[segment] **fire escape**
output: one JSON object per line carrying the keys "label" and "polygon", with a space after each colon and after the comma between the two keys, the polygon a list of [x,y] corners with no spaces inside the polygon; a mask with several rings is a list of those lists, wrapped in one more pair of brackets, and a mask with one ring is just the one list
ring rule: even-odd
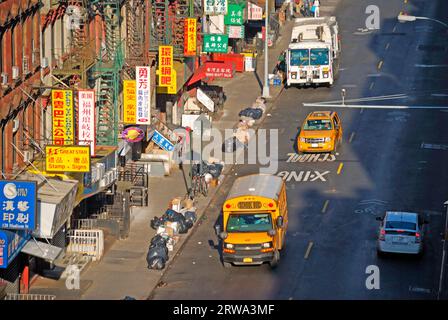
{"label": "fire escape", "polygon": [[116,146],[118,142],[118,127],[119,105],[120,79],[120,73],[123,66],[123,49],[120,37],[120,8],[121,4],[119,0],[108,0],[104,1],[94,0],[90,3],[101,13],[105,30],[105,40],[100,55],[99,60],[95,66],[92,73],[97,85],[97,112],[98,116],[97,123],[97,144],[105,146]]}
{"label": "fire escape", "polygon": [[151,12],[152,16],[151,23],[150,46],[150,51],[157,51],[159,45],[173,45],[174,52],[174,56],[179,58],[183,57],[184,35],[184,19],[189,16],[189,10],[190,0],[171,0],[167,1],[161,0],[151,0],[152,7]]}
{"label": "fire escape", "polygon": [[145,42],[144,36],[145,14],[145,9],[146,9],[144,0],[129,0],[126,4],[126,24],[127,28],[126,33],[126,55],[124,71],[124,75],[129,79],[135,79],[135,67],[138,66],[144,65],[145,57],[144,46]]}

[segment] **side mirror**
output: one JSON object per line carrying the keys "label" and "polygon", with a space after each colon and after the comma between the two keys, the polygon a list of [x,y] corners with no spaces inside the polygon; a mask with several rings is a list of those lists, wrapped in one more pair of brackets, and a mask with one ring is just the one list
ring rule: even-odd
{"label": "side mirror", "polygon": [[284,223],[283,218],[282,216],[279,216],[276,221],[276,224],[278,228],[282,228]]}
{"label": "side mirror", "polygon": [[214,226],[215,232],[215,233],[219,238],[219,235],[221,231],[221,227],[220,225],[216,225]]}
{"label": "side mirror", "polygon": [[228,233],[226,232],[220,232],[218,236],[223,240],[224,240],[228,237]]}
{"label": "side mirror", "polygon": [[272,229],[268,231],[268,235],[273,237],[274,236],[276,235],[276,230],[274,229]]}
{"label": "side mirror", "polygon": [[378,221],[382,221],[385,219],[382,217],[376,217],[376,220]]}

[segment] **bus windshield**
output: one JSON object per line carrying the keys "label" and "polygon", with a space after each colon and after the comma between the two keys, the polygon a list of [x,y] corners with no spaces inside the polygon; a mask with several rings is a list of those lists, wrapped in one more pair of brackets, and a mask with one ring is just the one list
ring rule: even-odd
{"label": "bus windshield", "polygon": [[263,232],[271,230],[273,228],[270,214],[266,213],[256,214],[252,214],[249,213],[245,214],[230,214],[228,219],[226,231],[231,232]]}
{"label": "bus windshield", "polygon": [[300,66],[309,65],[309,50],[307,49],[294,49],[296,50],[291,50],[290,57],[290,65],[293,66]]}
{"label": "bus windshield", "polygon": [[328,65],[329,63],[329,54],[328,49],[323,48],[321,49],[311,49],[310,59],[311,61],[311,65]]}

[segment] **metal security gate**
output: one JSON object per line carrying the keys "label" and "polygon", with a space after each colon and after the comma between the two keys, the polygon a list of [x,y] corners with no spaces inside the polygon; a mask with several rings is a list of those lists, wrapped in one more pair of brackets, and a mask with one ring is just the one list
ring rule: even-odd
{"label": "metal security gate", "polygon": [[92,260],[95,261],[100,260],[103,254],[104,248],[104,236],[102,230],[90,230],[76,229],[70,231],[69,240],[69,244],[67,248],[67,253],[78,253],[83,255],[92,257]]}

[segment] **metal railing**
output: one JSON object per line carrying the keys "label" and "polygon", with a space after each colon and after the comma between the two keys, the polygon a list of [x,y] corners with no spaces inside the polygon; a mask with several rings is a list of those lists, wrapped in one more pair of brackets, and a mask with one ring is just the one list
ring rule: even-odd
{"label": "metal railing", "polygon": [[4,300],[54,300],[56,299],[56,295],[37,294],[7,294]]}

